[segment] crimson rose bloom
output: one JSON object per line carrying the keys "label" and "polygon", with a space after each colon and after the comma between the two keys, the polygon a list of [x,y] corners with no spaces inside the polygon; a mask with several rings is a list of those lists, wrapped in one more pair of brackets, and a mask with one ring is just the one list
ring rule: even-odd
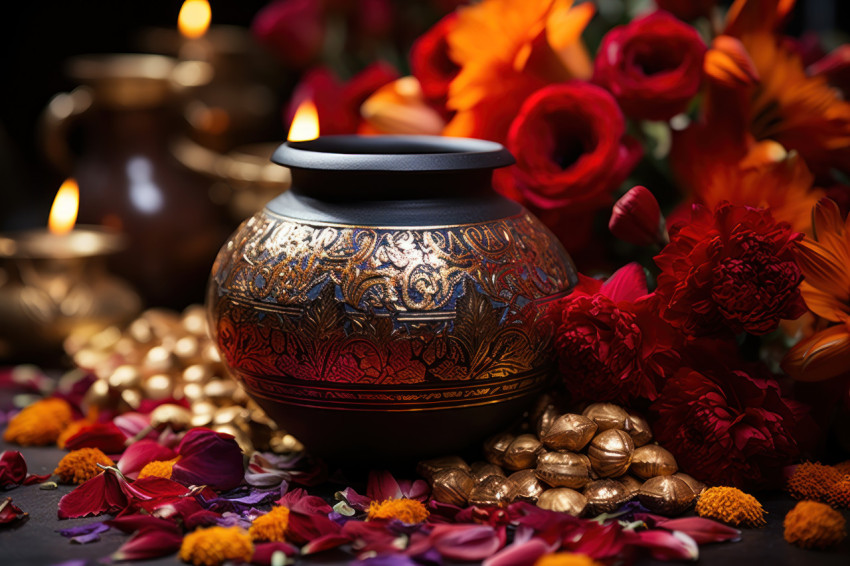
{"label": "crimson rose bloom", "polygon": [[655,2],[660,9],[670,12],[679,18],[686,21],[690,21],[700,17],[709,16],[717,0],[655,0]]}
{"label": "crimson rose bloom", "polygon": [[628,404],[639,398],[654,400],[657,396],[656,382],[666,374],[666,368],[675,367],[678,359],[675,347],[677,337],[670,326],[657,316],[658,308],[654,295],[647,295],[646,277],[641,267],[634,262],[619,270],[603,285],[601,281],[580,276],[580,283],[571,295],[555,305],[555,344],[561,373],[567,389],[574,400],[599,402],[606,401]]}
{"label": "crimson rose bloom", "polygon": [[803,235],[792,231],[787,223],[776,223],[768,210],[734,205],[722,201],[713,212],[699,204],[692,207],[690,222],[677,223],[671,228],[670,242],[654,260],[662,272],[658,277],[656,293],[660,296],[664,310],[663,316],[674,325],[696,335],[748,332],[757,335],[766,334],[776,329],[781,319],[796,319],[807,310],[799,289],[802,274],[793,256],[793,248]]}
{"label": "crimson rose bloom", "polygon": [[800,453],[797,437],[801,432],[800,422],[808,421],[807,410],[803,405],[782,396],[778,384],[762,366],[747,366],[741,361],[735,367],[744,369],[716,368],[698,370],[684,366],[668,380],[652,408],[657,417],[652,428],[660,444],[673,453],[681,469],[706,483],[742,487],[776,486],[781,480],[781,469],[795,460]]}
{"label": "crimson rose bloom", "polygon": [[649,15],[613,29],[604,36],[594,63],[593,82],[609,90],[617,100],[627,116],[640,119],[666,120],[683,111],[699,89],[703,74],[703,61],[706,51],[705,45],[695,29],[663,11],[657,11]]}
{"label": "crimson rose bloom", "polygon": [[641,156],[639,143],[625,135],[625,121],[615,101],[607,91],[588,83],[572,81],[542,88],[528,97],[511,125],[507,140],[507,146],[516,158],[517,164],[513,171],[513,181],[519,191],[529,203],[542,209],[569,207],[570,214],[580,214],[597,210],[610,204],[612,191],[624,180]]}
{"label": "crimson rose bloom", "polygon": [[420,83],[424,96],[428,101],[441,107],[445,106],[448,93],[449,85],[461,69],[450,57],[447,36],[457,19],[457,13],[453,12],[444,17],[416,40],[411,49],[410,56],[410,63],[412,74]]}

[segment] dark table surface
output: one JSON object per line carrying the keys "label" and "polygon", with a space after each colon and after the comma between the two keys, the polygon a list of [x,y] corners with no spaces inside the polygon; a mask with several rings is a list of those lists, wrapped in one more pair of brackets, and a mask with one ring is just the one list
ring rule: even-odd
{"label": "dark table surface", "polygon": [[[84,545],[71,543],[55,531],[104,519],[98,518],[59,521],[57,517],[58,500],[73,487],[60,485],[57,490],[41,490],[38,485],[19,487],[0,494],[3,498],[12,497],[14,503],[29,513],[28,520],[12,528],[0,528],[0,566],[20,565],[47,566],[73,560],[81,560],[93,565],[99,564],[129,537],[113,529],[103,534],[100,541]],[[699,563],[706,565],[767,565],[771,566],[796,565],[850,566],[850,539],[845,539],[842,544],[827,551],[807,551],[788,544],[782,538],[782,523],[785,515],[796,503],[781,493],[757,494],[768,513],[766,527],[759,529],[744,529],[741,542],[701,546]],[[43,474],[52,472],[64,452],[54,448],[20,448],[0,442],[0,450],[18,449],[24,454],[30,473]],[[338,551],[310,559],[309,563],[343,564],[351,559]],[[184,564],[173,555],[161,559],[132,563],[148,565],[173,565]],[[646,566],[664,563],[644,559],[638,563]],[[850,513],[844,513],[850,525]]]}

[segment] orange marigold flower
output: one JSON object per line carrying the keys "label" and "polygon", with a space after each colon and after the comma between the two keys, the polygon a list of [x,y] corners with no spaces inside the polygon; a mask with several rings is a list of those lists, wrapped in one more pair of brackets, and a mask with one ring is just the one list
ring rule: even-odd
{"label": "orange marigold flower", "polygon": [[850,460],[847,460],[834,465],[832,466],[837,470],[843,475],[850,475]]}
{"label": "orange marigold flower", "polygon": [[795,249],[796,258],[804,277],[800,290],[807,307],[816,315],[835,324],[798,343],[786,355],[782,363],[782,369],[795,379],[801,381],[818,381],[828,379],[844,373],[850,365],[850,233],[836,203],[829,199],[822,199],[812,210],[814,238],[805,238]]}
{"label": "orange marigold flower", "polygon": [[422,502],[412,499],[403,498],[399,499],[390,499],[379,502],[377,501],[371,501],[368,513],[368,520],[385,519],[383,520],[397,519],[408,524],[413,524],[420,523],[426,520],[429,515],[429,513]]}
{"label": "orange marigold flower", "polygon": [[98,448],[82,448],[70,452],[61,459],[54,473],[58,475],[61,482],[81,484],[98,475],[103,470],[97,465],[110,466],[115,466],[114,462]]}
{"label": "orange marigold flower", "polygon": [[704,491],[700,496],[696,506],[696,511],[699,516],[715,519],[735,526],[760,527],[766,524],[764,517],[765,512],[762,506],[756,498],[734,487],[713,487]]}
{"label": "orange marigold flower", "polygon": [[831,486],[841,480],[842,476],[835,468],[815,462],[804,462],[798,466],[787,482],[787,491],[794,499],[823,501]]}
{"label": "orange marigold flower", "polygon": [[72,421],[72,409],[66,401],[56,398],[50,398],[35,402],[24,409],[10,420],[4,435],[4,441],[24,446],[47,445],[55,443],[66,426]]}
{"label": "orange marigold flower", "polygon": [[138,477],[140,479],[146,477],[156,477],[168,479],[171,479],[174,464],[181,458],[179,457],[169,460],[158,460],[152,461],[145,465],[140,471]]}
{"label": "orange marigold flower", "polygon": [[844,517],[837,511],[825,504],[813,501],[800,501],[786,516],[784,522],[784,537],[787,542],[804,548],[815,549],[822,549],[835,545],[845,538],[846,534]]}
{"label": "orange marigold flower", "polygon": [[249,562],[253,555],[254,550],[251,538],[246,532],[237,527],[212,527],[204,529],[199,529],[185,536],[179,552],[180,559],[196,566],[218,566],[226,561]]}
{"label": "orange marigold flower", "polygon": [[269,512],[254,519],[248,533],[253,541],[283,542],[285,539],[285,535],[289,522],[289,516],[290,512],[288,508],[283,506],[276,506]]}
{"label": "orange marigold flower", "polygon": [[569,552],[559,552],[541,556],[534,564],[534,566],[601,566],[600,563],[594,560],[587,555]]}
{"label": "orange marigold flower", "polygon": [[80,419],[70,423],[60,434],[56,442],[58,447],[64,449],[68,439],[72,437],[85,427],[91,424],[91,421],[84,419]]}
{"label": "orange marigold flower", "polygon": [[825,495],[825,501],[834,508],[850,508],[850,475],[844,475],[842,479],[832,485],[827,491]]}

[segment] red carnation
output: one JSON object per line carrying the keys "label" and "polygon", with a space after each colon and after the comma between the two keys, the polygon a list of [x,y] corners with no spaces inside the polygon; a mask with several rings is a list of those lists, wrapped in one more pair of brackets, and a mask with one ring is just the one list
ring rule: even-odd
{"label": "red carnation", "polygon": [[410,57],[410,63],[412,74],[420,83],[425,99],[444,108],[448,94],[449,85],[461,69],[450,57],[447,36],[457,19],[457,13],[453,12],[444,17],[424,34],[418,38],[411,48]]}
{"label": "red carnation", "polygon": [[638,398],[653,400],[657,397],[656,381],[665,374],[665,368],[673,366],[678,357],[673,346],[676,338],[670,327],[657,316],[658,308],[654,295],[647,295],[646,277],[641,266],[633,263],[619,270],[604,283],[580,275],[580,283],[571,295],[555,305],[556,326],[555,345],[564,383],[575,401],[608,401],[627,404]]}
{"label": "red carnation", "polygon": [[658,417],[653,427],[658,441],[674,454],[682,470],[707,483],[740,487],[778,485],[782,468],[795,460],[799,456],[798,438],[801,434],[799,422],[808,420],[805,407],[782,396],[778,384],[761,365],[747,368],[741,361],[733,369],[723,368],[704,369],[712,362],[699,363],[700,370],[685,367],[669,378],[653,408]]}
{"label": "red carnation", "polygon": [[627,116],[640,119],[666,120],[685,110],[689,102],[698,93],[703,73],[703,61],[706,51],[706,47],[696,30],[664,11],[657,11],[649,15],[613,29],[604,36],[594,63],[593,82],[609,90],[617,100]]}
{"label": "red carnation", "polygon": [[682,20],[689,21],[702,17],[709,17],[717,0],[655,0],[658,7],[663,10],[670,12]]}
{"label": "red carnation", "polygon": [[788,223],[776,223],[768,210],[733,205],[723,201],[713,212],[700,205],[693,205],[690,222],[675,224],[671,230],[671,241],[654,260],[661,270],[656,291],[665,309],[663,316],[674,325],[694,335],[718,334],[729,330],[734,333],[766,334],[776,329],[781,319],[796,319],[807,310],[798,287],[803,276],[793,257],[794,246],[804,236],[791,230]]}
{"label": "red carnation", "polygon": [[624,180],[641,156],[640,144],[625,135],[625,121],[615,101],[607,91],[588,83],[573,81],[542,88],[528,97],[511,125],[506,143],[516,158],[517,164],[513,171],[513,182],[528,202],[542,209],[568,207],[571,214],[592,212],[610,204],[612,191]]}

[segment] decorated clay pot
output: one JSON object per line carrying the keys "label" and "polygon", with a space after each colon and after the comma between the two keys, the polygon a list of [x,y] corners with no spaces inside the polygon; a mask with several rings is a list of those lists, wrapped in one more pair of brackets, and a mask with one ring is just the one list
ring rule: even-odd
{"label": "decorated clay pot", "polygon": [[548,304],[569,293],[576,281],[575,269],[563,247],[539,221],[519,204],[495,194],[491,187],[492,169],[514,163],[510,153],[497,143],[454,138],[329,136],[310,141],[284,143],[271,159],[292,169],[292,188],[242,224],[219,253],[213,268],[208,297],[208,311],[214,338],[227,366],[268,414],[315,453],[342,456],[422,457],[462,450],[516,420],[552,376],[551,326],[544,315]]}

